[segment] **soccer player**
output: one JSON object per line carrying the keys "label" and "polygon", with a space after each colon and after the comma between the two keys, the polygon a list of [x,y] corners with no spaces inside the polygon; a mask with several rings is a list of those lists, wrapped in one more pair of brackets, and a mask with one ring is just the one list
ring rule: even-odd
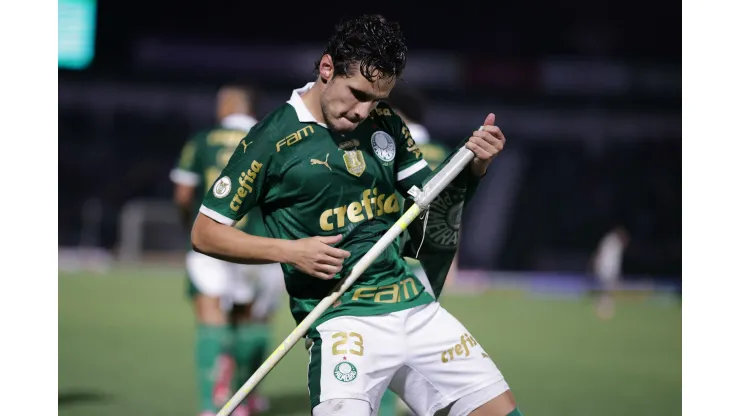
{"label": "soccer player", "polygon": [[[412,186],[419,186],[431,172],[402,120],[382,100],[388,96],[405,67],[406,49],[399,26],[378,16],[363,16],[338,25],[316,65],[317,80],[294,92],[287,103],[278,108],[250,130],[248,149],[236,153],[205,198],[191,233],[194,249],[212,256],[245,263],[278,262],[282,265],[294,320],[301,321],[401,216],[396,190],[405,195]],[[308,331],[308,389],[313,416],[375,414],[382,394],[389,386],[419,415],[430,415],[449,406],[449,415],[519,415],[515,400],[500,371],[472,335],[427,292],[402,257],[400,244],[392,244]],[[465,144],[476,156],[462,175],[473,184],[482,177],[505,141],[492,113],[485,118],[483,130],[473,132]],[[256,205],[262,209],[269,238],[250,235],[230,227]]]}
{"label": "soccer player", "polygon": [[[196,361],[201,415],[213,415],[232,394],[233,384],[242,385],[265,358],[269,341],[268,318],[277,305],[282,289],[282,272],[278,264],[248,265],[229,263],[191,250],[185,255],[189,292],[193,300],[198,325],[196,336]],[[177,167],[169,174],[175,185],[174,198],[189,229],[205,193],[214,183],[234,152],[245,152],[251,142],[246,133],[257,123],[254,112],[254,92],[247,87],[225,86],[219,92],[217,98],[217,114],[220,124],[213,129],[195,134],[184,146]],[[265,235],[260,212],[255,208],[236,225],[240,232],[248,232],[252,235]],[[247,414],[248,410],[258,410],[266,404],[259,396],[253,395],[235,414]]]}
{"label": "soccer player", "polygon": [[596,304],[596,313],[599,318],[606,320],[613,318],[615,311],[614,293],[618,288],[621,275],[621,270],[624,250],[629,243],[629,235],[625,228],[621,226],[617,226],[611,230],[601,239],[593,258],[593,271],[598,282],[600,295]]}

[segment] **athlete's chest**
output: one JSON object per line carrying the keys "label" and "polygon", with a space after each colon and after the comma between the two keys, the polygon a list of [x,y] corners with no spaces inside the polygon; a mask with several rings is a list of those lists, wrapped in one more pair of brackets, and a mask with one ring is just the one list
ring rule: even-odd
{"label": "athlete's chest", "polygon": [[[387,131],[363,126],[354,132],[344,135],[331,132],[319,126],[310,126],[301,133],[301,137],[292,137],[297,141],[291,144],[290,139],[286,140],[284,146],[295,146],[289,161],[283,168],[283,185],[297,193],[304,193],[308,195],[314,195],[320,192],[325,195],[340,196],[348,192],[352,194],[377,187],[387,190],[394,188],[395,178],[395,162],[397,151],[395,140]],[[305,142],[299,146],[296,145],[301,141]]]}
{"label": "athlete's chest", "polygon": [[399,214],[401,205],[395,190],[396,175],[395,160],[398,155],[394,138],[386,131],[378,129],[359,129],[351,134],[339,135],[315,126],[312,133],[299,138],[294,136],[292,140],[299,139],[305,143],[299,146],[297,141],[285,140],[285,146],[296,146],[282,170],[280,187],[272,194],[280,200],[279,204],[290,210],[294,219],[302,223],[310,233],[331,232],[344,232],[367,220],[384,219],[391,222]]}

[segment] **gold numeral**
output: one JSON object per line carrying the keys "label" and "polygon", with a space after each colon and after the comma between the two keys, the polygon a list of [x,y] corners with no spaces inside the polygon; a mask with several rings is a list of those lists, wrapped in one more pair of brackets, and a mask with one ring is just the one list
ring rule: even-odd
{"label": "gold numeral", "polygon": [[364,356],[364,350],[363,339],[360,333],[352,332],[348,334],[345,332],[338,332],[332,335],[332,339],[339,339],[332,346],[332,355],[344,355],[348,353],[346,348],[344,348],[349,338],[352,338],[353,344],[359,349],[350,348],[349,353],[359,356]]}
{"label": "gold numeral", "polygon": [[332,338],[340,338],[340,340],[334,343],[332,347],[332,355],[342,355],[347,353],[346,349],[342,348],[341,349],[338,347],[344,346],[347,342],[347,334],[344,332],[339,332],[332,335]]}
{"label": "gold numeral", "polygon": [[350,338],[357,338],[357,339],[353,341],[355,346],[359,347],[359,350],[350,349],[349,352],[352,354],[359,356],[363,356],[364,354],[364,350],[363,339],[360,333],[352,332],[350,333],[349,334]]}

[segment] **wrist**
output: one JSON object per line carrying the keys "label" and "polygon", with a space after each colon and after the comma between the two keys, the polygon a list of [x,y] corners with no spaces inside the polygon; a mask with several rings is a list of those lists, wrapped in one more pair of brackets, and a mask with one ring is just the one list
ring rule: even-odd
{"label": "wrist", "polygon": [[470,164],[470,173],[474,176],[478,178],[481,178],[487,173],[488,163],[476,163],[474,162]]}
{"label": "wrist", "polygon": [[278,263],[288,264],[292,264],[292,260],[291,255],[294,251],[292,248],[293,241],[289,240],[281,239],[273,239],[275,244],[271,247],[270,252],[271,260]]}

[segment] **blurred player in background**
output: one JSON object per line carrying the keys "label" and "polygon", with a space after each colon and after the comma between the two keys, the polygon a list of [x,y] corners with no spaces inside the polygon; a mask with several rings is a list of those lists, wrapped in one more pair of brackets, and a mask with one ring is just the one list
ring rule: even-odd
{"label": "blurred player in background", "polygon": [[595,253],[592,261],[594,274],[598,282],[599,296],[596,306],[596,313],[599,318],[604,319],[611,319],[615,313],[615,307],[614,292],[618,289],[621,272],[624,251],[629,243],[629,235],[624,227],[618,226],[613,229],[602,238]]}
{"label": "blurred player in background", "polygon": [[[242,385],[265,358],[270,338],[267,321],[278,302],[282,289],[282,272],[278,264],[248,265],[229,263],[191,250],[187,252],[186,261],[189,293],[193,300],[198,324],[196,338],[196,362],[201,416],[212,415],[227,401],[235,387]],[[217,94],[217,117],[220,122],[216,128],[195,134],[184,146],[177,166],[171,173],[170,178],[175,184],[174,198],[189,231],[204,194],[217,179],[234,152],[245,152],[251,144],[247,132],[256,124],[253,91],[247,87],[225,86]],[[253,235],[265,235],[261,212],[256,208],[240,221],[236,227]],[[266,409],[266,401],[254,394],[234,415],[244,415]]]}
{"label": "blurred player in background", "polygon": [[[434,170],[450,154],[450,149],[441,143],[432,141],[429,132],[423,124],[425,112],[424,99],[420,91],[404,85],[394,87],[392,94],[385,101],[405,123],[413,140],[431,169]],[[380,401],[379,416],[392,416],[398,414],[406,414],[411,413],[410,409],[388,389]],[[430,294],[434,293],[428,279],[419,261],[413,258],[404,258]],[[457,254],[446,278],[445,286],[452,286],[457,270]],[[405,232],[401,239],[408,238]]]}

